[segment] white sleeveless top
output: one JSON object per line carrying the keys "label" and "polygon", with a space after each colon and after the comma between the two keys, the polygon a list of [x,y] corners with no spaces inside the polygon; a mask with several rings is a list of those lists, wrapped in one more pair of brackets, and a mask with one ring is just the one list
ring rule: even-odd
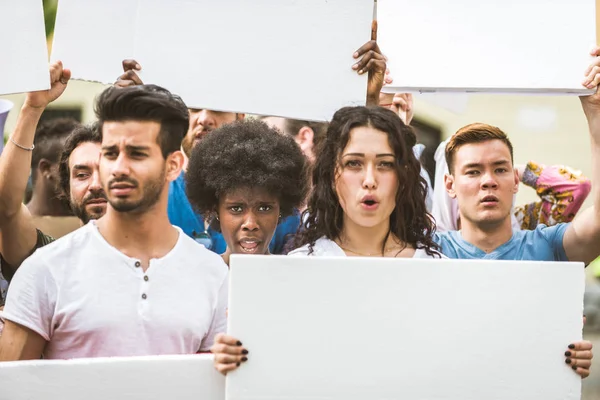
{"label": "white sleeveless top", "polygon": [[[322,237],[316,241],[313,247],[313,252],[309,255],[309,245],[307,244],[299,248],[292,251],[287,255],[291,256],[313,256],[317,257],[330,256],[341,256],[345,258],[346,254],[342,248],[335,242],[325,237]],[[422,249],[416,249],[412,258],[440,258],[436,256],[431,256]],[[448,257],[441,255],[441,258],[447,258]]]}

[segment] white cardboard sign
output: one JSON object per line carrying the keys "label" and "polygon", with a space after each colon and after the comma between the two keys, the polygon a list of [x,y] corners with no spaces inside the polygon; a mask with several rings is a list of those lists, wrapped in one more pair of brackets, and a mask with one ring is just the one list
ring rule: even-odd
{"label": "white cardboard sign", "polygon": [[122,59],[134,58],[143,66],[142,77],[145,83],[158,84],[181,96],[189,107],[316,120],[329,120],[335,111],[344,105],[365,105],[367,79],[350,69],[355,62],[352,54],[370,38],[373,0],[258,0],[86,0],[84,8],[79,0],[61,0],[59,4],[52,57],[70,67],[76,79],[113,83],[120,74]]}
{"label": "white cardboard sign", "polygon": [[384,90],[391,92],[404,92],[408,91],[528,93],[546,94],[563,93],[581,94],[592,93],[581,85],[585,70],[592,61],[589,53],[596,41],[595,0],[506,0],[499,2],[475,0],[420,0],[378,0],[379,45],[389,59],[388,65],[395,82]]}
{"label": "white cardboard sign", "polygon": [[50,85],[49,69],[42,0],[0,0],[0,95],[49,89]]}
{"label": "white cardboard sign", "polygon": [[216,371],[213,365],[212,355],[194,355],[192,356],[169,356],[109,358],[63,360],[46,360],[0,363],[0,398],[14,400],[31,400],[35,399],[56,400],[160,400],[170,399],[187,400],[224,400],[225,377]]}
{"label": "white cardboard sign", "polygon": [[229,319],[229,333],[241,340],[249,352],[249,361],[226,378],[226,400],[284,399],[289,400],[311,399],[346,400],[382,399],[441,400],[579,400],[581,392],[581,379],[565,362],[564,353],[570,343],[581,340],[584,284],[584,269],[581,263],[524,262],[408,259],[254,256],[233,255],[231,259]]}

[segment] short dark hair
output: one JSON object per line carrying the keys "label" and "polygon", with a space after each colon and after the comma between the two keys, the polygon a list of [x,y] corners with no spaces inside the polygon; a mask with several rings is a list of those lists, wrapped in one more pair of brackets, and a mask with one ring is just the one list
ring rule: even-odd
{"label": "short dark hair", "polygon": [[[54,164],[59,162],[61,151],[64,145],[66,139],[75,129],[81,125],[79,122],[71,118],[55,118],[43,122],[39,124],[36,130],[34,140],[34,150],[32,151],[31,168],[35,172],[39,164],[40,160],[45,159]],[[32,179],[35,180],[36,176],[34,172]]]}
{"label": "short dark hair", "polygon": [[80,145],[87,142],[96,143],[101,143],[101,136],[99,130],[99,125],[96,123],[92,125],[81,125],[74,130],[68,137],[65,144],[64,149],[61,154],[59,164],[59,186],[62,197],[70,200],[70,178],[69,159],[73,151]]}
{"label": "short dark hair", "polygon": [[187,107],[180,97],[159,86],[153,85],[140,85],[124,88],[110,87],[103,92],[96,101],[95,112],[98,119],[101,135],[104,122],[111,121],[126,121],[131,120],[160,122],[161,128],[158,137],[158,143],[165,158],[170,154],[180,149],[181,143],[188,129],[189,123],[189,116]]}
{"label": "short dark hair", "polygon": [[513,162],[513,148],[512,144],[505,133],[497,127],[481,123],[474,123],[463,127],[456,132],[447,143],[445,150],[445,155],[450,175],[453,173],[454,159],[456,153],[460,147],[467,144],[478,143],[494,140],[499,140],[506,144],[509,150],[511,158],[511,162]]}
{"label": "short dark hair", "polygon": [[208,135],[193,148],[185,176],[188,199],[198,211],[205,215],[216,212],[220,197],[231,191],[242,188],[262,188],[278,198],[282,216],[292,215],[294,209],[300,206],[307,196],[308,188],[307,162],[299,147],[291,137],[283,135],[260,120],[250,119],[224,125]]}

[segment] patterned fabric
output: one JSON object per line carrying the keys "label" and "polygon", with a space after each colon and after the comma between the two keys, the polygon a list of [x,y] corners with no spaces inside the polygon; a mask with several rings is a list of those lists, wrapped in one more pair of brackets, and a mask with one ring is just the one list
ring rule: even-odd
{"label": "patterned fabric", "polygon": [[[19,266],[13,266],[6,262],[6,261],[0,253],[0,305],[3,305],[6,298],[6,293],[8,289],[9,284],[14,274],[14,272]],[[46,245],[54,241],[55,239],[39,230],[37,230],[37,241],[35,246],[32,250],[28,256],[34,253],[37,249]]]}
{"label": "patterned fabric", "polygon": [[514,212],[522,230],[534,230],[540,224],[551,226],[564,222],[571,222],[589,194],[591,189],[591,182],[579,172],[566,166],[546,166],[529,161],[521,178],[523,183],[535,189],[540,201],[515,207]]}

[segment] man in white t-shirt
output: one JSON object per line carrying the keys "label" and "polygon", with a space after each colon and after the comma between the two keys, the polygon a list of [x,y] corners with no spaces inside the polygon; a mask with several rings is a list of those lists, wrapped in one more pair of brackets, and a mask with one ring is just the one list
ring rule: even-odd
{"label": "man in white t-shirt", "polygon": [[219,256],[207,250],[170,223],[167,216],[168,185],[181,173],[183,161],[180,145],[188,127],[188,110],[180,98],[157,86],[148,85],[121,89],[109,88],[97,99],[96,110],[102,134],[102,147],[99,165],[100,177],[109,202],[105,216],[38,250],[21,265],[12,282],[2,317],[6,323],[0,342],[0,361],[46,358],[55,359],[89,357],[187,354],[210,350],[215,333],[226,331],[227,267]]}

